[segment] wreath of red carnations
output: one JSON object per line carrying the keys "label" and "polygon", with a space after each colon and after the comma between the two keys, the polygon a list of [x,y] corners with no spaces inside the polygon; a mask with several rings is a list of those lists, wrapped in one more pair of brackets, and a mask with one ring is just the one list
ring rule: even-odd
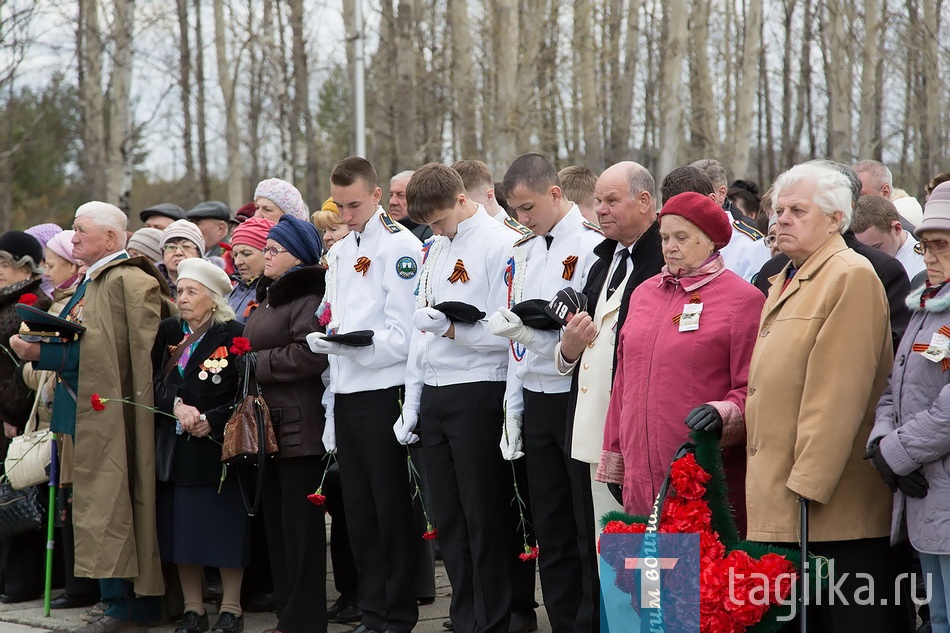
{"label": "wreath of red carnations", "polygon": [[[740,542],[725,502],[725,481],[717,476],[711,486],[712,475],[698,463],[692,452],[672,462],[670,473],[670,489],[663,505],[657,532],[662,533],[698,533],[700,537],[699,617],[701,633],[744,633],[751,630],[757,633],[776,629],[776,612],[768,613],[781,602],[787,602],[797,575],[798,560],[793,552],[777,553],[763,544]],[[604,533],[646,533],[648,519],[610,512],[604,519]],[[621,577],[622,570],[618,570],[617,586],[626,592],[633,588],[630,578]],[[768,600],[762,599],[763,576],[768,578]],[[726,538],[720,537],[720,530],[726,533]],[[721,471],[721,461],[716,466]],[[696,446],[697,453],[703,452]]]}

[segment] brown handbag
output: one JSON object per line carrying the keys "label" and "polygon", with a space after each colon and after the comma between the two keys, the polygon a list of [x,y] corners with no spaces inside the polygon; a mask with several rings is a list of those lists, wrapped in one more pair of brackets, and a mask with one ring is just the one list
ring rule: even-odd
{"label": "brown handbag", "polygon": [[[244,373],[241,400],[236,404],[224,430],[222,450],[222,461],[231,465],[253,463],[257,465],[257,483],[253,503],[249,503],[242,487],[241,491],[248,513],[254,516],[259,506],[262,487],[263,475],[267,457],[278,452],[278,445],[269,409],[263,399],[259,386],[255,381],[253,368],[254,356],[245,356],[244,361]],[[253,380],[253,390],[250,384]]]}

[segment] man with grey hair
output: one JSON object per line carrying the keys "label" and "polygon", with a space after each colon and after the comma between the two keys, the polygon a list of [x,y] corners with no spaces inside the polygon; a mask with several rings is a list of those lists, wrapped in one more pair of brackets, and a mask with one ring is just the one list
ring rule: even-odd
{"label": "man with grey hair", "polygon": [[720,250],[726,267],[748,281],[754,281],[756,275],[761,268],[770,258],[769,248],[765,243],[764,237],[754,224],[738,212],[726,196],[728,184],[724,168],[717,159],[700,159],[689,165],[702,171],[713,185],[713,193],[711,197],[730,215],[733,233],[732,240]]}
{"label": "man with grey hair", "polygon": [[[151,353],[159,322],[173,312],[166,284],[152,264],[143,258],[130,258],[125,250],[127,218],[116,206],[101,202],[88,202],[77,209],[74,222],[73,256],[89,268],[59,317],[82,324],[85,330],[77,342],[33,343],[14,335],[9,344],[23,361],[32,361],[37,369],[55,371],[58,376],[51,429],[74,440],[73,460],[63,461],[61,480],[72,482],[76,577],[99,578],[101,598],[108,605],[103,616],[80,629],[76,633],[132,633],[146,630],[146,624],[159,619],[163,586],[156,529],[154,445],[154,414],[146,408],[153,404]],[[126,397],[140,407],[104,403]]]}
{"label": "man with grey hair", "polygon": [[407,170],[394,175],[390,181],[389,215],[396,221],[403,225],[413,233],[420,241],[424,241],[433,234],[429,225],[415,223],[408,217],[408,207],[406,199],[406,188],[414,172],[413,170]]}
{"label": "man with grey hair", "polygon": [[598,521],[606,512],[623,510],[620,500],[615,498],[616,487],[594,481],[603,443],[604,429],[616,357],[616,335],[624,324],[633,291],[642,282],[660,272],[664,263],[658,227],[653,177],[647,169],[637,163],[626,161],[607,168],[595,182],[594,207],[605,239],[593,249],[597,258],[591,267],[583,292],[588,298],[587,310],[577,313],[567,325],[555,354],[555,365],[559,375],[572,375],[567,421],[567,452],[576,521],[584,570],[584,596],[589,592],[595,600],[581,604],[598,607],[585,615],[594,625],[584,628],[579,615],[577,630],[599,631],[599,572],[597,563],[596,544],[601,531]]}
{"label": "man with grey hair", "polygon": [[[858,161],[851,167],[861,181],[861,194],[881,197],[890,200],[893,192],[893,178],[891,170],[880,161],[868,159]],[[905,217],[899,213],[899,217],[903,230],[912,234],[917,227]]]}

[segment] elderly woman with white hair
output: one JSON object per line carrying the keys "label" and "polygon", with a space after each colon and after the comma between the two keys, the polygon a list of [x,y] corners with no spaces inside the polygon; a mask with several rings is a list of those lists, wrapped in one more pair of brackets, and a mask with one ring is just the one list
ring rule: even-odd
{"label": "elderly woman with white hair", "polygon": [[254,193],[255,217],[263,217],[276,224],[282,215],[288,215],[304,221],[308,220],[309,211],[299,191],[293,184],[278,178],[269,178],[258,183]]}
{"label": "elderly woman with white hair", "polygon": [[748,539],[793,547],[800,540],[800,508],[809,508],[810,553],[835,561],[833,583],[848,602],[825,595],[810,604],[810,631],[862,630],[866,633],[907,630],[901,608],[891,603],[860,604],[854,600],[868,585],[893,588],[894,572],[889,540],[891,494],[865,458],[865,446],[874,422],[875,405],[884,390],[893,361],[887,299],[883,287],[868,260],[848,248],[842,236],[850,224],[852,210],[849,180],[839,172],[824,165],[802,164],[782,174],[774,184],[773,204],[777,221],[777,246],[791,261],[774,277],[763,311],[750,369],[746,405]]}
{"label": "elderly woman with white hair", "polygon": [[229,275],[204,259],[193,258],[182,261],[178,268],[178,306],[180,315],[161,321],[152,352],[156,406],[164,413],[177,417],[157,416],[156,422],[173,441],[160,444],[158,477],[171,485],[162,487],[159,533],[163,560],[177,564],[186,609],[177,633],[201,633],[210,629],[202,598],[203,566],[220,567],[224,595],[218,618],[211,630],[216,633],[235,633],[244,629],[240,600],[243,569],[249,564],[250,550],[248,521],[235,469],[222,475],[221,443],[240,382],[234,341],[244,333],[226,299],[231,289]]}

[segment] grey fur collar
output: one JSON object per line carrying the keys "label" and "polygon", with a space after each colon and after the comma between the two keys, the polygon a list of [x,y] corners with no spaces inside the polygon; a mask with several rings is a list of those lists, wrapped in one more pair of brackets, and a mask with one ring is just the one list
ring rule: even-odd
{"label": "grey fur collar", "polygon": [[911,291],[906,298],[906,304],[909,309],[914,312],[924,311],[931,312],[943,312],[950,309],[950,284],[941,289],[937,295],[927,301],[923,309],[920,304],[921,298],[923,293],[926,289],[926,283],[918,288]]}

